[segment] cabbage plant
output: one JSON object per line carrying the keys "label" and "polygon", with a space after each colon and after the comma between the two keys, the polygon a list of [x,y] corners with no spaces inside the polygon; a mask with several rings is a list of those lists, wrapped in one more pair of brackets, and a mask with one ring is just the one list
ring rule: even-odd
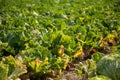
{"label": "cabbage plant", "polygon": [[88,80],[111,80],[111,79],[105,76],[101,75],[97,76],[91,78],[88,78]]}
{"label": "cabbage plant", "polygon": [[97,66],[97,70],[98,74],[104,75],[112,79],[113,80],[120,80],[120,55],[118,54],[109,54],[111,55],[107,55],[102,58],[101,59],[98,63]]}

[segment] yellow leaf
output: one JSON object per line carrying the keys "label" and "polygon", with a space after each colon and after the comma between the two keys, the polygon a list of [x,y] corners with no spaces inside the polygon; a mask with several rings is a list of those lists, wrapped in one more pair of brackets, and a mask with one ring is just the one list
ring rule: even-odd
{"label": "yellow leaf", "polygon": [[47,56],[44,61],[48,61],[49,60]]}
{"label": "yellow leaf", "polygon": [[58,57],[57,62],[61,62],[62,61],[61,57]]}
{"label": "yellow leaf", "polygon": [[77,57],[82,58],[84,57],[84,53],[81,47],[74,55],[74,58],[79,58]]}
{"label": "yellow leaf", "polygon": [[65,55],[66,59],[65,63],[64,64],[64,68],[65,70],[67,66],[69,61],[69,56]]}
{"label": "yellow leaf", "polygon": [[29,63],[29,65],[30,65],[32,69],[36,71],[38,67],[42,64],[42,60],[41,62],[38,58],[36,60]]}
{"label": "yellow leaf", "polygon": [[29,44],[27,42],[25,45],[26,50],[28,47],[29,49]]}
{"label": "yellow leaf", "polygon": [[79,17],[79,18],[82,22],[84,19],[83,17]]}
{"label": "yellow leaf", "polygon": [[58,49],[58,54],[61,58],[64,54],[64,47],[65,46],[61,45],[59,51]]}
{"label": "yellow leaf", "polygon": [[118,26],[117,31],[120,31],[120,26]]}

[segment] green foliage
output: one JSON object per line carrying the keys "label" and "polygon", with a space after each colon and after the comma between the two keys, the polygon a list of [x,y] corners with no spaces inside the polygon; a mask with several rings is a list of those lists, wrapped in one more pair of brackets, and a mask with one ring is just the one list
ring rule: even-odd
{"label": "green foliage", "polygon": [[[98,50],[92,52],[97,53],[92,55],[92,60],[88,60],[87,59],[86,64],[82,64],[82,66],[86,66],[87,69],[88,67],[88,73],[91,77],[92,74],[95,75],[95,64],[102,60],[100,60],[104,55],[101,53],[99,53],[99,49],[105,49],[111,45],[114,45],[113,49],[117,50],[116,51],[120,48],[119,44],[120,44],[119,40],[120,30],[120,8],[119,6],[120,2],[117,0],[108,1],[107,3],[107,0],[91,0],[93,1],[85,0],[16,0],[18,1],[12,0],[0,0],[0,57],[1,65],[4,64],[0,68],[4,73],[2,78],[0,79],[2,80],[9,77],[10,75],[10,78],[15,78],[20,76],[21,74],[26,73],[26,68],[27,66],[27,71],[32,71],[41,75],[49,73],[52,70],[59,70],[66,69],[67,66],[70,59],[75,58],[79,58],[83,59],[86,55],[88,52],[88,56],[91,55],[92,51],[88,51],[94,48],[97,48]],[[85,74],[80,69],[84,70],[84,67],[81,68],[77,70],[78,74]],[[113,54],[119,54],[119,51],[117,52],[113,52]],[[17,60],[19,64],[19,60],[20,61],[20,65],[17,64]],[[17,67],[22,66],[23,69]]]}
{"label": "green foliage", "polygon": [[91,59],[87,60],[81,63],[79,63],[78,68],[77,66],[76,72],[78,75],[82,75],[86,77],[92,77],[96,75],[96,66],[97,68],[95,61]]}
{"label": "green foliage", "polygon": [[69,56],[65,55],[62,57],[57,57],[59,58],[54,57],[54,58],[50,60],[51,69],[56,70],[62,69],[66,69],[67,66],[69,61]]}
{"label": "green foliage", "polygon": [[0,63],[0,70],[1,72],[0,73],[1,77],[0,75],[0,80],[4,80],[7,79],[8,69],[8,65],[6,64]]}
{"label": "green foliage", "polygon": [[29,65],[29,66],[31,70],[37,73],[42,73],[40,74],[47,73],[49,70],[49,64],[48,60],[41,61],[38,59],[35,60],[30,62]]}
{"label": "green foliage", "polygon": [[27,73],[27,69],[25,65],[20,61],[19,60],[15,60],[12,56],[8,56],[8,57],[3,58],[1,62],[0,61],[1,68],[0,66],[1,71],[0,74],[1,74],[0,78],[1,80],[10,79],[15,79],[19,77],[21,75],[25,73]]}
{"label": "green foliage", "polygon": [[120,55],[118,54],[113,54],[115,55],[112,54],[110,55],[105,56],[98,62],[97,67],[97,71],[99,74],[107,76],[113,80],[119,80],[120,78],[120,74],[119,76],[120,72],[119,74],[120,70]]}
{"label": "green foliage", "polygon": [[111,79],[105,76],[101,75],[97,76],[87,79],[90,80],[111,80]]}
{"label": "green foliage", "polygon": [[52,56],[51,52],[46,48],[45,47],[37,46],[34,48],[29,48],[25,50],[23,50],[18,54],[21,54],[17,56],[18,58],[21,57],[24,62],[28,63],[28,62],[36,59],[37,58],[41,59],[39,60],[44,60],[47,58],[45,57],[51,58]]}
{"label": "green foliage", "polygon": [[104,55],[105,54],[101,53],[98,52],[94,54],[93,53],[92,58],[95,62],[96,61],[97,64],[100,60]]}

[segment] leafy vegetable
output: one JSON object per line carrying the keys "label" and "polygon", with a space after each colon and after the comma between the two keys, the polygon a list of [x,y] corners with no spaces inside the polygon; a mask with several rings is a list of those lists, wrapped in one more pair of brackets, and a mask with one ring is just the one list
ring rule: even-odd
{"label": "leafy vegetable", "polygon": [[3,58],[3,60],[2,60],[0,65],[2,66],[0,67],[1,71],[0,73],[2,76],[0,78],[2,79],[0,80],[11,79],[15,79],[19,77],[21,75],[27,72],[26,67],[21,61],[17,60],[15,60],[12,56],[8,56],[8,57]]}
{"label": "leafy vegetable", "polygon": [[[31,73],[36,74],[41,77],[43,75],[51,73],[57,70],[60,72],[65,69],[69,67],[69,62],[76,60],[85,62],[86,63],[81,63],[77,70],[76,70],[78,74],[85,74],[84,71],[90,77],[97,75],[96,71],[96,64],[103,64],[105,70],[108,65],[112,66],[114,61],[110,60],[111,64],[106,64],[105,66],[102,62],[102,57],[104,57],[103,53],[106,54],[110,53],[115,54],[119,54],[120,34],[120,6],[119,8],[120,0],[110,0],[112,1],[104,0],[91,0],[93,1],[85,0],[16,0],[18,1],[12,0],[0,0],[0,65],[0,69],[2,72],[0,73],[3,77],[0,76],[1,80],[7,78],[14,79],[27,72],[27,74]],[[105,75],[110,75],[107,71]],[[99,73],[99,74],[103,74],[101,70]],[[115,66],[119,64],[114,64]],[[99,70],[99,65],[97,69]]]}
{"label": "leafy vegetable", "polygon": [[101,75],[97,76],[87,79],[90,80],[111,80],[111,79],[105,76]]}
{"label": "leafy vegetable", "polygon": [[97,71],[99,74],[107,76],[113,80],[119,80],[120,78],[120,74],[119,76],[120,72],[119,74],[120,70],[120,55],[118,54],[113,54],[115,55],[112,54],[110,55],[105,56],[98,62],[97,67]]}

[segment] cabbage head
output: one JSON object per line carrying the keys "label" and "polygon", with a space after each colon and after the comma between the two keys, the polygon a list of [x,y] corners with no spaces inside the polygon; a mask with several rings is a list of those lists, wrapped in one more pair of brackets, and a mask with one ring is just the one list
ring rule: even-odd
{"label": "cabbage head", "polygon": [[120,80],[120,55],[118,54],[109,54],[111,55],[107,55],[102,58],[101,59],[98,63],[97,66],[97,70],[98,74],[106,76],[112,79],[113,80]]}

